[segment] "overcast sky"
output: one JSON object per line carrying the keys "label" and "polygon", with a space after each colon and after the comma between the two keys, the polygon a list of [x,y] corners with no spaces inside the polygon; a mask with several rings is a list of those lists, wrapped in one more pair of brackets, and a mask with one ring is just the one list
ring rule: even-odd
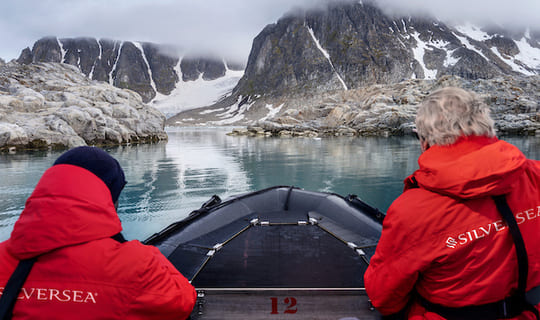
{"label": "overcast sky", "polygon": [[[44,36],[107,38],[117,40],[146,41],[211,51],[245,60],[249,53],[253,38],[268,24],[276,22],[283,14],[294,8],[303,8],[334,0],[1,0],[0,11],[0,57],[7,61],[18,57],[24,47],[31,47],[35,41]],[[442,20],[450,18],[471,20],[488,18],[503,23],[521,25],[535,25],[540,29],[540,0],[377,0],[381,5],[390,10],[412,14],[419,12],[428,12],[437,14]]]}

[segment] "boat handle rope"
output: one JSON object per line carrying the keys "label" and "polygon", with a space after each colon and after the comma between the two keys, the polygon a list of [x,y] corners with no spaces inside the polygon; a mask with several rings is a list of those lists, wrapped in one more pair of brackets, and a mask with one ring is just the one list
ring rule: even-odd
{"label": "boat handle rope", "polygon": [[191,246],[209,250],[206,255],[208,257],[206,258],[190,280],[191,283],[194,280],[215,254],[218,251],[225,245],[249,229],[255,226],[260,226],[264,227],[271,226],[307,226],[309,225],[316,226],[336,239],[340,241],[356,252],[369,267],[369,261],[366,254],[363,249],[368,249],[378,246],[374,244],[359,246],[352,242],[344,240],[329,230],[320,225],[317,219],[309,218],[309,221],[301,220],[297,222],[276,222],[262,221],[258,218],[254,218],[249,221],[249,224],[223,242],[217,243],[211,247],[199,245],[193,245]]}
{"label": "boat handle rope", "polygon": [[209,249],[207,256],[207,257],[190,280],[190,284],[193,281],[206,265],[213,256],[219,250],[226,244],[250,228],[254,225],[250,223],[250,224],[246,226],[242,229],[236,233],[231,236],[230,238],[223,242],[215,245],[211,248],[205,247],[202,248]]}

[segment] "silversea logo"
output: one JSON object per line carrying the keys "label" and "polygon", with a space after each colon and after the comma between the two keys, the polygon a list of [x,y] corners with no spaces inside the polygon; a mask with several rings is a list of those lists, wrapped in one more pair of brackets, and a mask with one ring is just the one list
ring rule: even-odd
{"label": "silversea logo", "polygon": [[[451,236],[447,238],[446,242],[446,246],[453,249],[457,248],[459,246],[463,246],[468,244],[472,242],[486,237],[490,235],[501,231],[507,229],[507,224],[502,220],[497,220],[486,225],[478,227],[468,231],[462,233],[454,237]],[[515,214],[516,221],[518,225],[537,218],[540,218],[540,206],[537,206],[537,208],[532,208]]]}
{"label": "silversea logo", "polygon": [[[96,300],[98,293],[80,290],[76,290],[68,289],[61,290],[53,288],[21,288],[20,295],[16,298],[19,300],[26,300],[49,301],[56,301],[66,303],[70,302],[79,303],[90,303],[97,304]],[[5,287],[0,287],[0,297],[3,293]]]}

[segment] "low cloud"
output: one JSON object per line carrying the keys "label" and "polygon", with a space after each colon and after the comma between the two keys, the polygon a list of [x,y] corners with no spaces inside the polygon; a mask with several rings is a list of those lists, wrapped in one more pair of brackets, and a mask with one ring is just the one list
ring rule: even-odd
{"label": "low cloud", "polygon": [[[43,36],[108,38],[118,40],[145,41],[172,45],[181,49],[196,48],[201,51],[214,52],[245,61],[249,53],[254,37],[268,24],[275,22],[286,13],[295,8],[308,8],[339,0],[259,0],[255,1],[243,0],[114,0],[3,0],[3,7],[0,13],[0,40],[2,44],[0,56],[8,60],[17,57],[22,50]],[[445,21],[449,20],[492,21],[508,26],[521,26],[528,25],[540,28],[540,19],[536,18],[540,10],[540,0],[516,0],[512,1],[492,0],[462,0],[446,1],[434,0],[376,0],[382,9],[388,12],[408,15],[427,14],[435,16]]]}
{"label": "low cloud", "polygon": [[445,0],[377,0],[377,2],[382,9],[388,13],[402,15],[417,15],[434,17],[446,22],[453,22],[457,23],[466,22],[471,22],[479,24],[498,24],[504,27],[511,28],[523,28],[528,27],[540,29],[540,19],[537,18],[540,11],[540,1],[536,0],[515,0],[511,1],[505,0],[455,0],[451,1]]}
{"label": "low cloud", "polygon": [[39,0],[3,0],[6,2],[0,14],[0,40],[3,47],[0,52],[0,56],[5,56],[9,59],[17,57],[21,50],[30,45],[43,36],[108,38],[118,40],[141,41],[169,44],[182,48],[197,48],[201,51],[210,50],[245,60],[250,50],[253,38],[268,24],[276,21],[286,12],[296,7],[313,6],[314,0],[259,0],[255,1],[237,0],[207,0],[203,1],[189,0],[176,1],[172,0]]}

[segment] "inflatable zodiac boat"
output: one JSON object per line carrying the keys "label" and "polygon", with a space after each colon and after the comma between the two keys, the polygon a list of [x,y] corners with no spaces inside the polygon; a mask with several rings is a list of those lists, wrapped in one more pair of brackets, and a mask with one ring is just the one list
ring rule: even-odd
{"label": "inflatable zodiac boat", "polygon": [[218,196],[214,196],[185,219],[175,223],[144,241],[147,244],[156,246],[197,289],[199,297],[190,319],[348,319],[377,319],[381,316],[372,307],[364,290],[363,276],[380,236],[384,214],[352,195],[345,197],[336,194],[306,191],[295,187],[278,186],[221,200]]}

